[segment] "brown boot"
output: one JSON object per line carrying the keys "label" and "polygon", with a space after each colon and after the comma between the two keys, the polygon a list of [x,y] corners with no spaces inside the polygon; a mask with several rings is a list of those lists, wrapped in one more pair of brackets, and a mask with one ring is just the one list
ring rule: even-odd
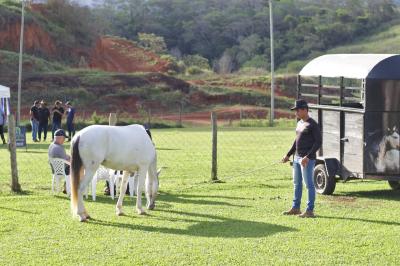
{"label": "brown boot", "polygon": [[308,210],[299,215],[299,217],[304,218],[314,218],[316,217],[313,211],[310,211]]}
{"label": "brown boot", "polygon": [[282,213],[284,215],[297,215],[301,214],[301,213],[300,209],[292,208],[291,209]]}

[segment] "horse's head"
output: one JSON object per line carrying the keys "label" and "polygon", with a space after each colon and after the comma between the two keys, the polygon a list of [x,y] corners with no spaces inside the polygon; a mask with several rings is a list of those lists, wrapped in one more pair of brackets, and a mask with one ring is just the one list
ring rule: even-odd
{"label": "horse's head", "polygon": [[[149,193],[148,191],[150,198],[150,202],[147,203],[148,209],[152,210],[153,209],[155,208],[155,201],[158,193],[159,185],[159,178],[158,178],[160,174],[162,168],[161,168],[156,171],[155,176],[153,176],[153,180],[151,192]],[[149,174],[151,174],[151,171],[149,171]]]}

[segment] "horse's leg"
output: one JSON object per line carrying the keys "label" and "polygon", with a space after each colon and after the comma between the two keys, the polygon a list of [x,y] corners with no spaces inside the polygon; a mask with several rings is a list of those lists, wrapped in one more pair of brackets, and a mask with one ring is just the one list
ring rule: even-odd
{"label": "horse's leg", "polygon": [[144,210],[142,208],[142,190],[145,180],[148,167],[146,167],[140,166],[138,170],[138,175],[137,196],[136,207],[137,213],[141,215],[146,214]]}
{"label": "horse's leg", "polygon": [[154,206],[152,202],[152,187],[153,179],[150,173],[150,169],[146,176],[145,184],[146,204],[146,208],[150,210],[154,209]]}
{"label": "horse's leg", "polygon": [[156,168],[151,165],[150,165],[146,178],[146,201],[147,199],[146,205],[147,209],[152,210],[155,208],[155,191],[153,191],[154,183],[155,181],[156,183],[157,173]]}
{"label": "horse's leg", "polygon": [[92,179],[95,172],[97,168],[87,167],[85,170],[84,175],[80,183],[78,191],[78,215],[80,219],[81,222],[85,221],[90,218],[90,217],[85,208],[83,202],[83,196],[88,185]]}
{"label": "horse's leg", "polygon": [[127,189],[127,185],[128,181],[129,173],[128,171],[124,171],[123,174],[122,180],[120,188],[120,194],[117,202],[116,209],[116,214],[119,216],[123,215],[123,213],[122,209],[123,199],[125,195]]}

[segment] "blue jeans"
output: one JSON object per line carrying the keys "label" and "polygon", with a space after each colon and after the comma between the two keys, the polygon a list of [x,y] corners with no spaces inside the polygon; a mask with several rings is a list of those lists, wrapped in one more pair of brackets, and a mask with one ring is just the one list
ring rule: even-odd
{"label": "blue jeans", "polygon": [[316,194],[315,188],[313,180],[313,172],[315,164],[315,160],[309,160],[308,164],[304,168],[301,164],[301,157],[295,156],[293,163],[293,177],[294,191],[293,208],[300,209],[302,195],[303,179],[308,191],[307,211],[314,211],[314,206]]}
{"label": "blue jeans", "polygon": [[32,140],[35,140],[33,141],[37,140],[37,136],[39,124],[40,123],[36,120],[31,119],[32,133]]}
{"label": "blue jeans", "polygon": [[74,125],[72,122],[68,122],[67,120],[67,123],[68,137],[70,141],[75,134],[75,130]]}
{"label": "blue jeans", "polygon": [[52,127],[52,139],[54,139],[54,134],[56,130],[61,128],[61,123],[57,122],[54,122],[53,120]]}

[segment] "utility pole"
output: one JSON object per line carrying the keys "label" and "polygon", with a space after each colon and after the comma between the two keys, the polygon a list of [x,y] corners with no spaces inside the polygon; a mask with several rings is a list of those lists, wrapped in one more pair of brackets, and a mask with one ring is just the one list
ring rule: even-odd
{"label": "utility pole", "polygon": [[24,22],[25,4],[25,0],[21,0],[21,21],[20,40],[20,44],[19,61],[19,65],[18,84],[18,89],[17,108],[17,119],[16,123],[18,127],[20,125],[20,121],[21,99],[21,91],[22,71],[22,64],[24,35]]}
{"label": "utility pole", "polygon": [[270,116],[269,125],[273,127],[274,119],[274,92],[275,86],[274,67],[274,47],[273,28],[273,0],[269,0],[270,21],[270,45],[271,65],[271,97]]}

